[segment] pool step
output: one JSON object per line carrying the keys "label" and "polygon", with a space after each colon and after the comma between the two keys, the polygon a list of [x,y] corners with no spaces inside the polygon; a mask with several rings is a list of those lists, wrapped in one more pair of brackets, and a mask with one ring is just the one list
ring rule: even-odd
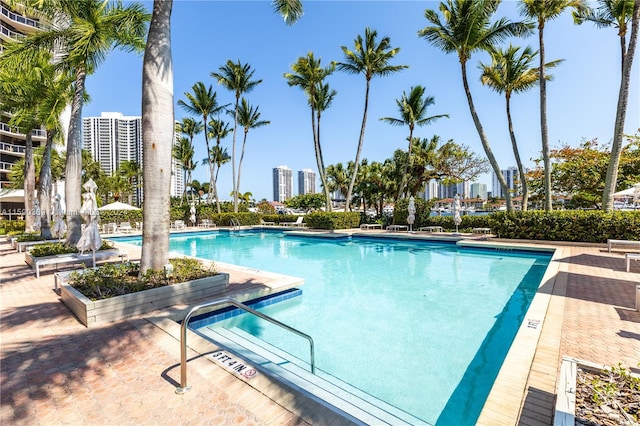
{"label": "pool step", "polygon": [[315,375],[311,373],[309,364],[300,360],[284,352],[238,328],[230,329],[212,328],[202,328],[199,332],[221,344],[233,352],[295,388],[324,404],[332,407],[345,414],[355,422],[370,425],[427,425],[429,424],[348,384],[332,376],[317,369]]}

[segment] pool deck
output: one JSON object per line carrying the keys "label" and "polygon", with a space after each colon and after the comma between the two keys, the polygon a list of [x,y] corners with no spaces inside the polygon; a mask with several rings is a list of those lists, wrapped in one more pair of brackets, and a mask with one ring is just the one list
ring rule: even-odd
{"label": "pool deck", "polygon": [[[27,425],[44,424],[109,424],[132,425],[186,424],[303,425],[307,424],[336,425],[353,423],[310,398],[263,377],[257,379],[270,390],[241,380],[200,354],[211,349],[201,342],[190,340],[189,380],[192,390],[181,396],[173,392],[180,381],[178,326],[171,321],[177,310],[158,311],[148,315],[86,328],[72,315],[54,291],[54,274],[47,270],[38,280],[24,261],[24,253],[19,253],[3,240],[0,246],[1,424]],[[563,355],[604,365],[621,365],[640,373],[640,313],[635,310],[635,287],[640,284],[640,265],[631,264],[631,272],[625,272],[624,252],[620,250],[608,254],[606,244],[598,245],[554,245],[558,250],[538,293],[536,306],[532,306],[477,423],[495,425],[550,425],[552,420],[560,361]],[[247,292],[268,288],[270,278],[248,269],[233,269],[230,280],[236,291]],[[528,245],[532,242],[502,241],[481,236],[470,243]],[[357,229],[353,233],[386,236],[394,234],[386,231]],[[404,238],[434,238],[432,234],[399,232]],[[140,258],[140,251],[126,246],[132,259]]]}

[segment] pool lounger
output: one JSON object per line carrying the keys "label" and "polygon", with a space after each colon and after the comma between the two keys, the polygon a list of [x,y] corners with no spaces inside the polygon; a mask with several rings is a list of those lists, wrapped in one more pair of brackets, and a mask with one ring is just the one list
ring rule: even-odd
{"label": "pool lounger", "polygon": [[608,252],[610,253],[613,245],[620,245],[631,246],[632,250],[634,248],[638,250],[640,250],[640,241],[632,240],[607,239],[607,243],[608,247]]}
{"label": "pool lounger", "polygon": [[[82,254],[78,253],[73,253],[37,258],[31,257],[32,261],[27,260],[27,263],[35,270],[35,274],[38,279],[40,276],[40,268],[43,266],[56,265],[56,269],[60,265],[70,265],[82,263],[85,264],[93,262],[93,254],[90,252]],[[128,261],[129,259],[128,253],[117,250],[102,250],[95,253],[95,261],[101,260],[105,260],[117,257],[119,258],[121,262]]]}

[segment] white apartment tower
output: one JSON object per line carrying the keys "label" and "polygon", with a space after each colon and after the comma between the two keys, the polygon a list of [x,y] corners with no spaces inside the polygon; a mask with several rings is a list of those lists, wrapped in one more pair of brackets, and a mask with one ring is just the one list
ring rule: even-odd
{"label": "white apartment tower", "polygon": [[273,169],[273,195],[274,201],[283,202],[293,196],[293,173],[291,169],[285,165],[279,166]]}
{"label": "white apartment tower", "polygon": [[[26,135],[8,125],[11,115],[4,110],[0,103],[0,187],[5,189],[9,184],[9,176],[10,170],[14,163],[25,156]],[[0,55],[6,40],[16,40],[40,30],[43,24],[39,17],[26,14],[24,7],[17,4],[11,7],[3,1],[0,5]],[[46,132],[40,129],[32,130],[32,142],[34,148],[44,145],[46,141]],[[6,203],[2,203],[4,208],[10,208]]]}
{"label": "white apartment tower", "polygon": [[[98,162],[107,175],[111,176],[122,163],[126,161],[137,162],[142,170],[143,158],[143,147],[141,117],[137,116],[126,116],[117,112],[103,112],[100,117],[83,117],[83,148],[91,153],[93,159]],[[172,171],[171,196],[181,196],[184,190],[182,166],[177,160],[172,159]],[[142,202],[143,198],[142,188],[135,184],[134,201],[137,205]],[[174,133],[174,146],[177,142],[179,135]]]}
{"label": "white apartment tower", "polygon": [[312,194],[316,193],[315,187],[316,179],[316,174],[313,170],[309,169],[304,169],[298,172],[298,194],[301,195],[308,194]]}
{"label": "white apartment tower", "polygon": [[478,183],[472,183],[470,189],[470,198],[475,198],[473,199],[479,198],[483,200],[487,200],[487,186],[486,184]]}

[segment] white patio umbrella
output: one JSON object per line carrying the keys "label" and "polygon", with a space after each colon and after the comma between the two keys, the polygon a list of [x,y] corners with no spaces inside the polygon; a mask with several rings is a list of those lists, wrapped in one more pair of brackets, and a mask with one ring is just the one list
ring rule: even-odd
{"label": "white patio umbrella", "polygon": [[411,196],[409,200],[408,209],[408,213],[407,222],[410,226],[410,232],[412,232],[412,226],[415,221],[415,216],[416,210],[415,205],[415,201],[413,196]]}
{"label": "white patio umbrella", "polygon": [[99,213],[95,196],[95,190],[97,186],[93,180],[90,179],[82,186],[88,191],[83,194],[83,203],[80,210],[80,214],[85,221],[86,225],[80,238],[76,246],[81,252],[82,255],[86,250],[91,250],[93,255],[93,265],[95,268],[95,251],[100,249],[102,242],[98,227]]}
{"label": "white patio umbrella", "polygon": [[195,226],[196,220],[196,210],[195,205],[192,204],[190,208],[190,221],[192,224],[192,226]]}
{"label": "white patio umbrella", "polygon": [[37,199],[34,199],[33,209],[34,213],[34,221],[32,226],[32,230],[35,232],[39,232],[41,229],[41,210],[39,206],[39,203]]}
{"label": "white patio umbrella", "polygon": [[63,237],[66,231],[66,225],[63,219],[64,213],[62,206],[60,194],[56,194],[54,198],[53,213],[52,218],[53,216],[54,224],[52,231],[52,235],[60,240]]}
{"label": "white patio umbrella", "polygon": [[456,233],[458,233],[458,227],[462,221],[460,214],[461,208],[460,201],[460,197],[457,193],[454,198],[453,207],[453,215],[454,221],[456,228]]}
{"label": "white patio umbrella", "polygon": [[99,211],[116,210],[140,210],[140,208],[124,203],[117,201],[112,203],[111,203],[98,208]]}

